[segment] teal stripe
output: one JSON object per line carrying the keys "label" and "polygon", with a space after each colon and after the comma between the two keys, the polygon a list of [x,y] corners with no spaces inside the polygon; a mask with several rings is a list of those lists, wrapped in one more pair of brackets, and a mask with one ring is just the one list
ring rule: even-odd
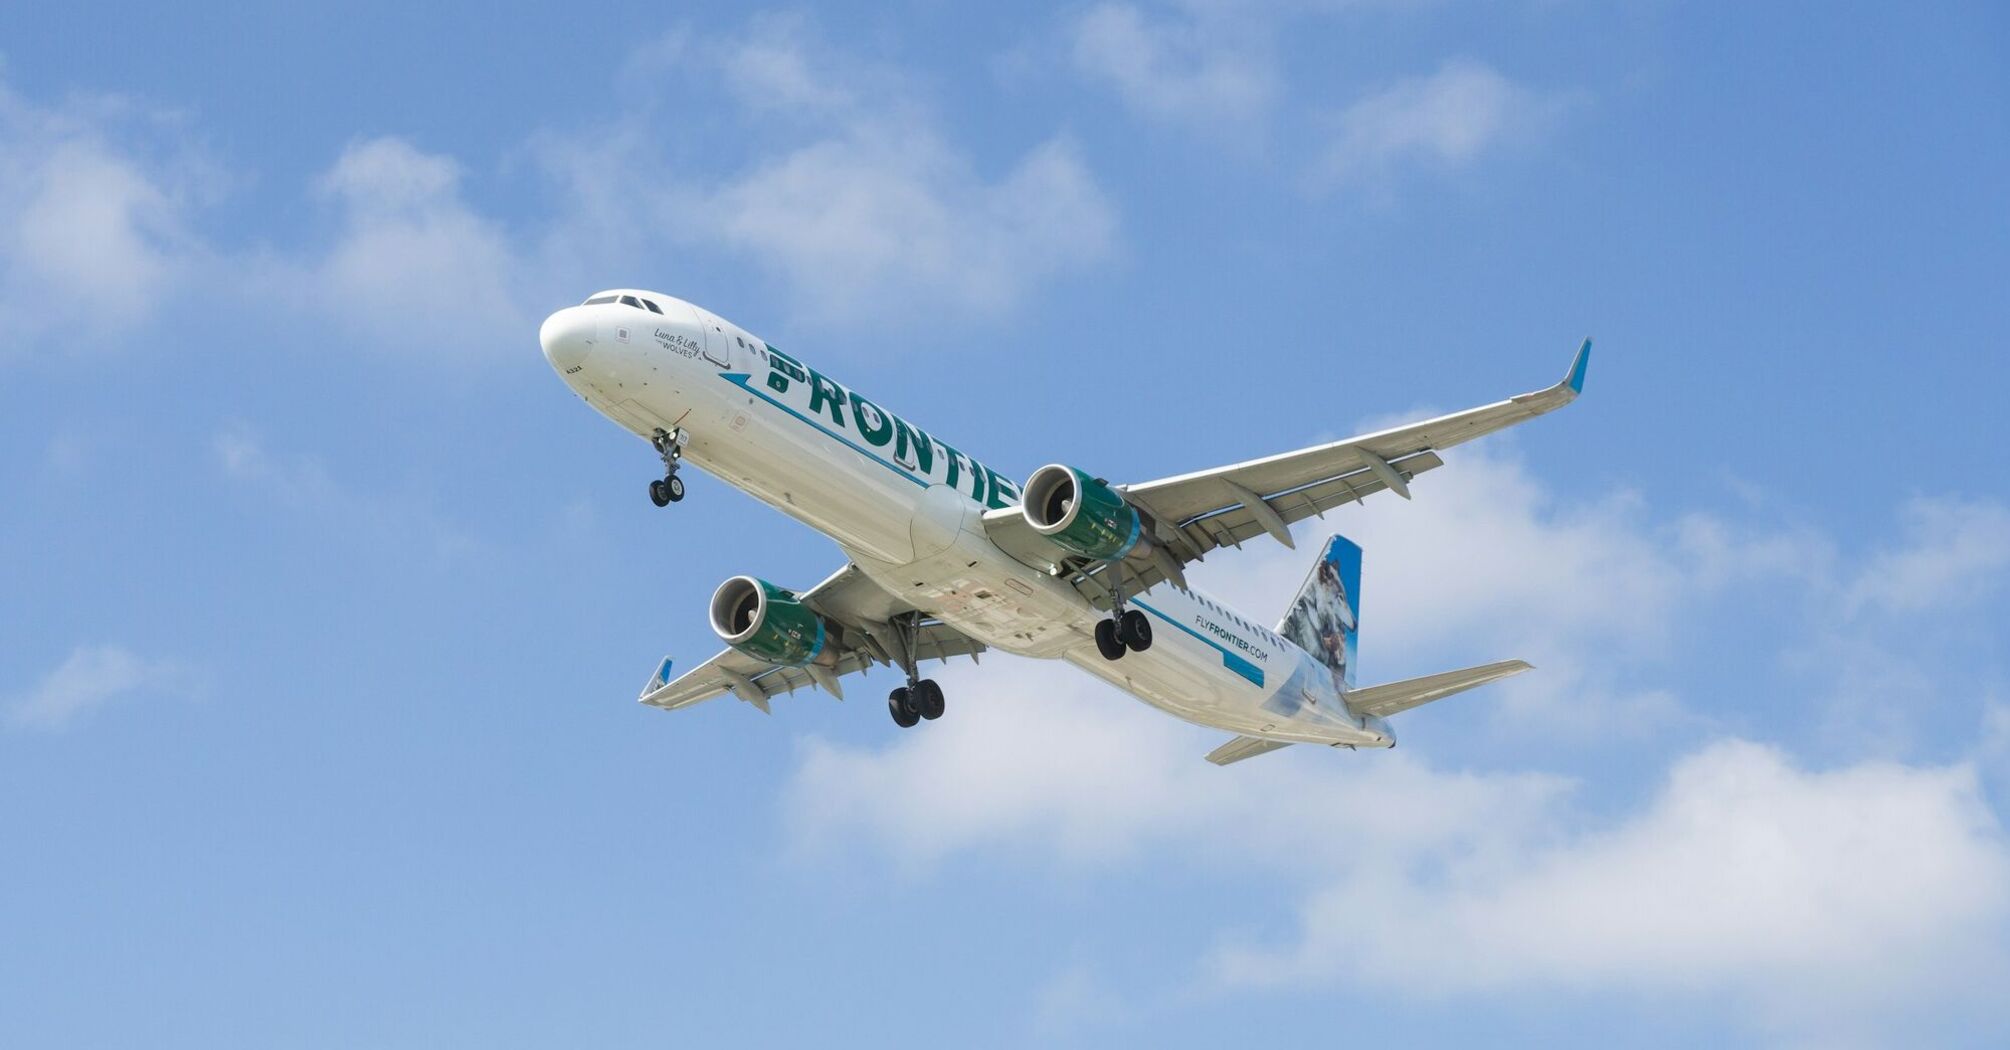
{"label": "teal stripe", "polygon": [[1224,665],[1258,686],[1262,686],[1264,679],[1262,669],[1256,665],[1233,653],[1224,650]]}
{"label": "teal stripe", "polygon": [[883,458],[809,417],[778,401],[750,385],[750,375],[743,373],[720,373],[721,377],[834,439],[839,441],[856,451],[920,487],[927,488],[930,482]]}
{"label": "teal stripe", "polygon": [[1191,627],[1168,616],[1161,611],[1142,601],[1132,599],[1130,603],[1141,608],[1217,650],[1222,654],[1224,666],[1259,687],[1264,686],[1264,674],[1261,668],[1228,649],[1215,640],[1200,633]]}

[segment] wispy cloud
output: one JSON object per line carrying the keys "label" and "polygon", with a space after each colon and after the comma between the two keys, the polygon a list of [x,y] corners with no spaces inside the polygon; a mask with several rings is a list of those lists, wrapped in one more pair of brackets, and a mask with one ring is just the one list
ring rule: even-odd
{"label": "wispy cloud", "polygon": [[145,659],[118,645],[86,645],[75,648],[64,662],[30,688],[11,697],[4,706],[9,722],[17,727],[40,730],[63,729],[111,701],[134,694],[172,692],[182,687],[183,672],[173,664]]}
{"label": "wispy cloud", "polygon": [[498,224],[469,205],[461,195],[462,166],[454,158],[426,152],[404,139],[385,137],[352,142],[314,185],[316,197],[335,206],[340,220],[333,240],[322,251],[301,253],[278,268],[281,291],[357,335],[403,353],[415,348],[457,356],[495,352],[497,346],[534,323],[525,303],[535,301],[527,249]]}
{"label": "wispy cloud", "polygon": [[0,84],[0,322],[18,339],[63,326],[90,332],[113,331],[143,322],[161,301],[187,282],[206,259],[207,249],[191,230],[192,212],[221,184],[217,172],[186,144],[177,119],[114,96],[87,97],[56,106],[38,106]]}
{"label": "wispy cloud", "polygon": [[[1003,310],[1046,282],[1107,260],[1115,251],[1118,213],[1072,142],[1056,134],[998,165],[982,164],[928,103],[929,91],[894,65],[838,50],[798,17],[754,17],[737,33],[703,37],[686,28],[641,46],[615,75],[635,98],[621,119],[560,131],[529,132],[515,155],[531,157],[536,218],[506,224],[469,192],[470,164],[395,135],[354,140],[302,194],[306,202],[328,210],[333,228],[323,241],[222,249],[203,238],[196,207],[219,193],[223,181],[176,140],[150,145],[151,127],[173,123],[111,99],[67,108],[35,107],[0,86],[0,322],[27,334],[60,324],[133,324],[181,292],[233,304],[273,301],[311,310],[364,346],[456,362],[491,360],[504,342],[520,348],[538,313],[632,269],[662,270],[664,260],[698,250],[746,262],[770,276],[799,312],[826,317],[925,320]],[[733,149],[685,148],[644,130],[663,120],[687,126],[691,98],[734,117]]]}
{"label": "wispy cloud", "polygon": [[1380,181],[1405,168],[1446,171],[1468,164],[1490,150],[1540,134],[1561,112],[1567,99],[1515,83],[1489,66],[1472,60],[1452,60],[1430,75],[1403,79],[1382,86],[1347,106],[1335,117],[1319,175],[1327,185]]}
{"label": "wispy cloud", "polygon": [[894,308],[988,312],[1006,307],[1046,280],[1109,257],[1117,225],[1115,210],[1070,142],[1058,137],[1036,145],[999,172],[987,173],[945,132],[918,89],[892,69],[830,49],[796,19],[758,19],[743,36],[717,41],[700,52],[712,55],[738,106],[779,144],[756,155],[743,172],[720,181],[693,180],[655,198],[682,203],[663,220],[677,235],[724,246],[780,277],[810,312],[837,317],[883,316]]}
{"label": "wispy cloud", "polygon": [[1128,107],[1153,121],[1220,133],[1248,134],[1253,122],[1267,118],[1281,90],[1281,79],[1269,44],[1270,20],[1261,12],[1203,6],[1151,13],[1131,3],[1100,3],[1083,12],[1067,29],[1066,49],[1077,73],[1087,80],[1112,88]]}
{"label": "wispy cloud", "polygon": [[1853,612],[1903,613],[1970,602],[2001,586],[2010,575],[2010,508],[1997,503],[1916,497],[1901,510],[1906,533],[1905,544],[1870,558],[1847,593],[1847,606]]}

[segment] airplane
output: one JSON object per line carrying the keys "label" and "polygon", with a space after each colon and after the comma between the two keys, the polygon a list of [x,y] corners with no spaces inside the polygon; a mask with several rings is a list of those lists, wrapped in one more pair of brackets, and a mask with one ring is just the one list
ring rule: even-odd
{"label": "airplane", "polygon": [[648,491],[659,508],[685,498],[680,469],[689,462],[837,542],[848,563],[823,581],[800,593],[746,574],[726,580],[711,596],[708,619],[726,649],[674,679],[668,657],[658,665],[638,701],[668,711],[727,694],[769,713],[775,696],[812,686],[843,700],[842,678],[878,665],[896,668],[906,680],[887,697],[890,716],[903,729],[944,715],[945,695],[921,665],[994,649],[1027,657],[1061,659],[1181,719],[1233,735],[1205,758],[1222,766],[1299,743],[1354,749],[1393,747],[1392,715],[1532,668],[1513,659],[1365,688],[1355,685],[1362,550],[1339,535],[1328,540],[1285,616],[1270,628],[1187,585],[1185,567],[1218,551],[1265,537],[1293,548],[1292,524],[1387,491],[1408,499],[1412,480],[1442,465],[1441,451],[1564,406],[1582,391],[1592,342],[1585,340],[1559,384],[1478,408],[1299,450],[1158,480],[1120,485],[1063,462],[1042,466],[1021,485],[941,438],[703,307],[657,292],[613,288],[549,315],[538,334],[545,357],[569,387],[597,411],[651,444],[663,466]]}

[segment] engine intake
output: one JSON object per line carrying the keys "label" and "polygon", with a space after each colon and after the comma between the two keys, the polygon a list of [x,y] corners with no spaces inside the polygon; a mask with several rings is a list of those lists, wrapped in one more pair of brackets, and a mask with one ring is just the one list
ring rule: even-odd
{"label": "engine intake", "polygon": [[839,648],[828,644],[834,632],[824,619],[802,604],[797,594],[752,576],[736,576],[724,582],[715,592],[710,603],[711,628],[728,646],[744,654],[774,664],[799,667],[814,663],[827,667],[835,664]]}
{"label": "engine intake", "polygon": [[1064,550],[1097,561],[1114,561],[1149,550],[1149,541],[1144,537],[1142,517],[1114,489],[1079,469],[1057,464],[1042,467],[1029,478],[1022,493],[1021,511],[1030,526]]}

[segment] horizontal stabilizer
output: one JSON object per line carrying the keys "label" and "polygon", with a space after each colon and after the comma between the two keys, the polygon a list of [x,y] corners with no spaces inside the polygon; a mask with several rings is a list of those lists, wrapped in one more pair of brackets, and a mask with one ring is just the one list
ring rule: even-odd
{"label": "horizontal stabilizer", "polygon": [[1347,705],[1359,714],[1386,717],[1460,692],[1532,669],[1531,665],[1522,660],[1508,660],[1465,669],[1452,671],[1351,691],[1346,696]]}
{"label": "horizontal stabilizer", "polygon": [[1290,741],[1279,741],[1247,736],[1238,736],[1209,753],[1206,757],[1209,762],[1223,766],[1289,746]]}

